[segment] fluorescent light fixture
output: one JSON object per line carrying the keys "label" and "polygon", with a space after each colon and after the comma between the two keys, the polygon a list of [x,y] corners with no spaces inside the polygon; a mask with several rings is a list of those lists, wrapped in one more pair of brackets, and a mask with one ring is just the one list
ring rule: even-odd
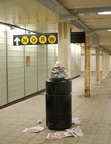
{"label": "fluorescent light fixture", "polygon": [[109,31],[111,31],[111,29],[106,30]]}
{"label": "fluorescent light fixture", "polygon": [[111,11],[104,11],[102,12],[98,12],[99,15],[111,15]]}

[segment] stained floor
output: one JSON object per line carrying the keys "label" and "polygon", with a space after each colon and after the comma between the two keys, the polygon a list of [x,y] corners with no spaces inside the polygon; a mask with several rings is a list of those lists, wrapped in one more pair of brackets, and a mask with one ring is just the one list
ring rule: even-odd
{"label": "stained floor", "polygon": [[[88,97],[84,97],[84,79],[83,74],[79,77],[75,79],[73,79],[72,84],[73,82],[72,101],[72,117],[79,117],[81,120],[81,125],[80,125],[83,132],[83,137],[79,137],[75,138],[71,137],[59,139],[47,139],[47,133],[51,133],[56,131],[49,130],[46,126],[45,102],[45,93],[43,93],[34,97],[18,103],[5,108],[0,110],[0,144],[111,144],[111,74],[110,74],[105,78],[107,79],[101,80],[101,81],[100,85],[96,85],[95,79],[95,75],[94,72],[91,76],[91,96],[89,99]],[[31,127],[38,125],[37,123],[39,119],[43,121],[43,123],[39,124],[39,125],[47,128],[43,131],[39,133],[23,133],[23,129]],[[75,125],[71,126],[74,127]]]}

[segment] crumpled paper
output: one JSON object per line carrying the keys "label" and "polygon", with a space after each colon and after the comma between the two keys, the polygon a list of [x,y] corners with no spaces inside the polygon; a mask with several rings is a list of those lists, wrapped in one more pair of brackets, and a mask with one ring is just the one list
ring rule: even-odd
{"label": "crumpled paper", "polygon": [[80,126],[72,128],[68,129],[65,129],[65,131],[61,131],[53,133],[48,133],[48,134],[47,138],[50,139],[58,139],[68,137],[74,137],[83,136],[83,133],[80,127]]}
{"label": "crumpled paper", "polygon": [[81,122],[79,118],[77,117],[73,118],[72,119],[72,124],[81,124]]}
{"label": "crumpled paper", "polygon": [[83,136],[83,133],[79,125],[78,127],[67,129],[65,130],[74,136],[75,137],[79,136]]}
{"label": "crumpled paper", "polygon": [[37,133],[42,131],[46,128],[45,127],[37,126],[29,128],[25,128],[23,132],[30,132]]}

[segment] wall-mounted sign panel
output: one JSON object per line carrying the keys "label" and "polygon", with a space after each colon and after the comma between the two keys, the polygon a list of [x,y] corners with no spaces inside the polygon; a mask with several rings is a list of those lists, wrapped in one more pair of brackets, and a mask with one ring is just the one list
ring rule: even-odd
{"label": "wall-mounted sign panel", "polygon": [[[13,44],[14,46],[23,45],[33,45],[48,44],[57,44],[58,42],[58,34],[56,33],[45,33],[47,34],[43,34],[29,35],[13,35]],[[71,43],[85,43],[85,32],[71,32]]]}
{"label": "wall-mounted sign panel", "polygon": [[46,44],[57,44],[58,42],[58,37],[57,33],[45,33],[47,34],[43,34],[29,35],[13,35],[13,44],[14,46],[23,45],[31,45]]}
{"label": "wall-mounted sign panel", "polygon": [[71,43],[85,43],[85,32],[71,32]]}

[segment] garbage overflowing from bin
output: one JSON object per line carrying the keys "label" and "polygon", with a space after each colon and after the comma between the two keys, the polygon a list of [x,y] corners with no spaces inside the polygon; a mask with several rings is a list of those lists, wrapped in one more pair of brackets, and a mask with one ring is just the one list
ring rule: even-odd
{"label": "garbage overflowing from bin", "polygon": [[51,72],[51,78],[67,78],[68,77],[68,73],[64,66],[61,65],[59,61],[58,61],[54,64],[56,65],[52,67]]}
{"label": "garbage overflowing from bin", "polygon": [[49,129],[58,130],[63,130],[71,127],[72,123],[72,106],[71,102],[72,96],[71,94],[72,90],[72,81],[69,77],[68,79],[68,73],[64,66],[61,65],[59,61],[58,60],[52,68],[51,71],[51,77],[47,80],[46,81],[46,124]]}

